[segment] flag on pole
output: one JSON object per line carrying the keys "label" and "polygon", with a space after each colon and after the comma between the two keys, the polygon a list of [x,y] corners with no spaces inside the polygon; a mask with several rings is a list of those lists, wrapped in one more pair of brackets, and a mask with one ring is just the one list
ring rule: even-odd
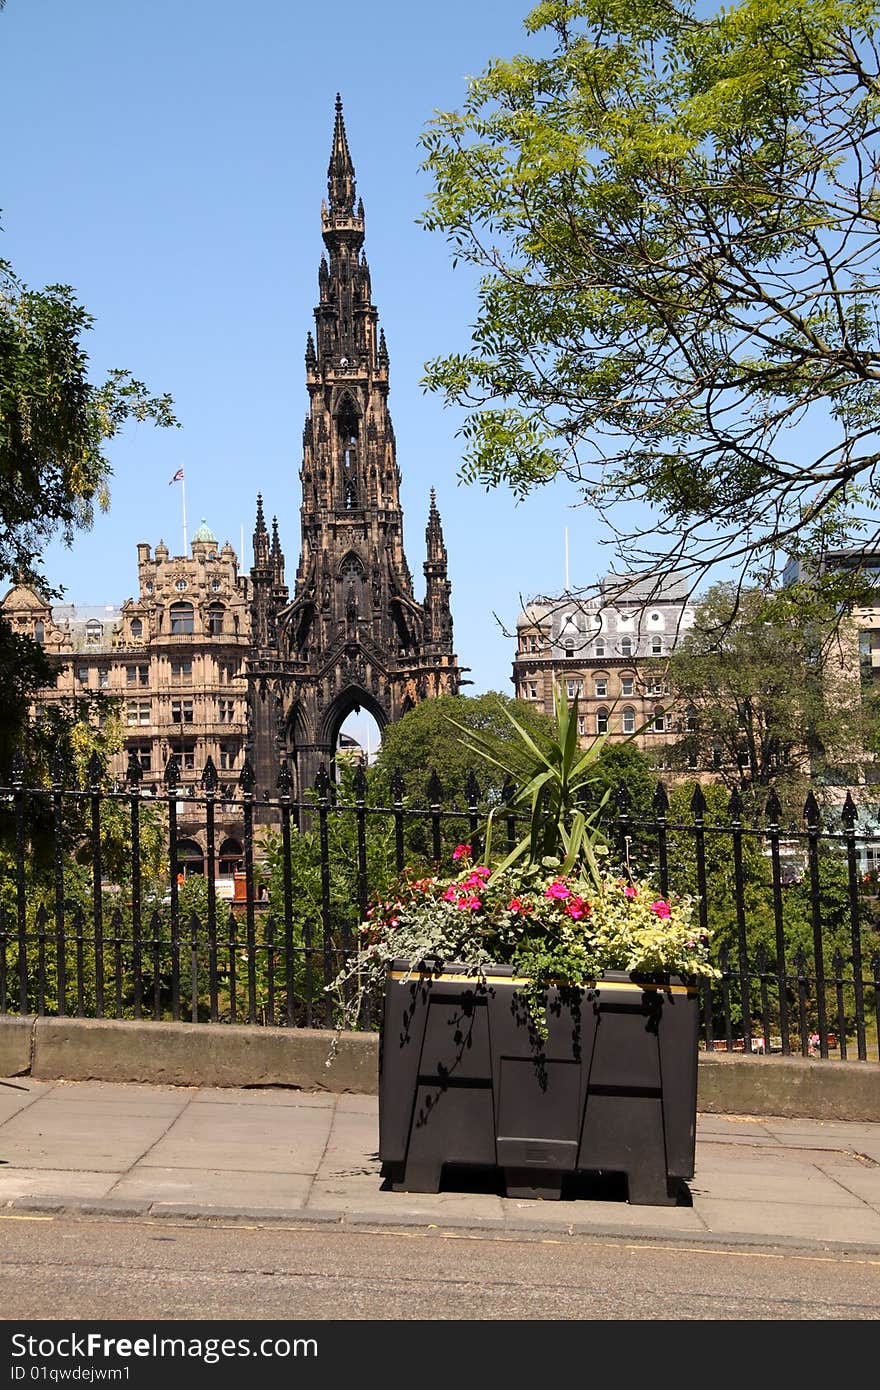
{"label": "flag on pole", "polygon": [[180,467],[169,481],[169,485],[179,481],[184,481],[184,469]]}

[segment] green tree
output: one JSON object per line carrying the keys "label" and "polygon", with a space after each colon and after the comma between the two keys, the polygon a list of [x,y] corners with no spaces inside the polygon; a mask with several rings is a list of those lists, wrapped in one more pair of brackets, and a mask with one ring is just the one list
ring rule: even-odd
{"label": "green tree", "polygon": [[874,722],[872,710],[862,704],[857,636],[814,595],[810,612],[804,598],[792,599],[786,591],[773,595],[727,582],[713,586],[696,608],[694,623],[667,662],[671,693],[684,713],[684,728],[670,750],[670,760],[680,767],[716,768],[719,780],[746,793],[774,786],[802,802],[812,778],[831,777],[848,768],[857,782],[868,725]]}
{"label": "green tree", "polygon": [[695,571],[723,559],[771,573],[780,548],[804,554],[838,540],[874,515],[880,410],[880,328],[873,308],[878,289],[878,16],[873,0],[746,0],[704,17],[691,0],[542,0],[524,21],[535,51],[493,63],[469,84],[462,110],[437,113],[421,140],[434,189],[424,223],[447,236],[453,255],[481,272],[471,348],[429,362],[425,384],[466,409],[464,478],[491,486],[507,482],[520,496],[560,473],[575,481],[600,511],[622,502],[647,502],[651,520],[614,527],[628,569],[657,564]]}
{"label": "green tree", "polygon": [[473,774],[480,788],[482,803],[498,800],[505,775],[464,742],[457,724],[480,735],[487,735],[506,756],[516,757],[519,746],[517,735],[504,711],[508,709],[527,730],[553,737],[554,722],[527,703],[515,700],[495,691],[477,696],[445,696],[423,701],[385,730],[380,750],[372,771],[371,781],[377,792],[386,792],[392,774],[397,770],[402,774],[408,794],[423,801],[430,772],[436,771],[443,788],[444,800],[454,799],[463,804],[468,777]]}
{"label": "green tree", "polygon": [[[175,425],[170,396],[151,397],[143,383],[124,370],[112,370],[102,384],[92,383],[82,337],[94,322],[66,285],[53,285],[41,290],[30,290],[17,279],[9,263],[0,259],[0,585],[12,579],[46,589],[39,572],[40,557],[47,542],[58,533],[70,545],[76,530],[90,527],[96,506],[107,509],[112,467],[105,447],[128,419],[151,420],[160,425]],[[29,638],[13,633],[9,623],[0,615],[0,756],[21,739],[34,691],[51,680],[42,652]]]}

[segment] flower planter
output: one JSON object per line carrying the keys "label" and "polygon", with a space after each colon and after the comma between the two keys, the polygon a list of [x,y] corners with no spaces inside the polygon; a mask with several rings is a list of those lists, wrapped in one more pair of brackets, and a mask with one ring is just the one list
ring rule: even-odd
{"label": "flower planter", "polygon": [[625,1173],[631,1204],[674,1205],[694,1169],[698,1028],[698,992],[676,977],[652,980],[609,970],[592,986],[549,991],[546,1041],[535,1038],[518,980],[510,967],[491,966],[483,983],[454,962],[408,975],[409,962],[396,960],[386,980],[380,1054],[379,1112],[382,1171],[394,1190],[438,1192],[445,1164],[499,1168],[507,1196],[560,1197],[565,1176],[586,1171]]}

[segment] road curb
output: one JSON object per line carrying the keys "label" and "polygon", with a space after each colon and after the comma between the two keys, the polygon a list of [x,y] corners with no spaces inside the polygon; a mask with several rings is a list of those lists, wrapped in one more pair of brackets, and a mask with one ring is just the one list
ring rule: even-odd
{"label": "road curb", "polygon": [[75,1219],[157,1219],[164,1223],[208,1226],[239,1225],[284,1229],[335,1227],[342,1232],[383,1233],[423,1231],[425,1235],[473,1239],[506,1237],[516,1239],[552,1240],[560,1245],[577,1238],[635,1244],[713,1250],[777,1250],[814,1257],[819,1253],[880,1261],[880,1244],[875,1242],[835,1241],[799,1236],[769,1235],[765,1232],[707,1232],[660,1230],[644,1225],[631,1227],[613,1224],[580,1226],[574,1218],[569,1224],[520,1218],[445,1217],[439,1214],[354,1212],[324,1209],[290,1211],[273,1208],[253,1209],[174,1203],[106,1199],[72,1200],[62,1197],[19,1197],[7,1202],[4,1210],[9,1214],[59,1216]]}

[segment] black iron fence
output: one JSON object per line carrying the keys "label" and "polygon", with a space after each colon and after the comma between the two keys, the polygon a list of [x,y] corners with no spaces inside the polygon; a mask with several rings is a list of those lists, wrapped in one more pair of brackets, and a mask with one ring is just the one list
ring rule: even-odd
{"label": "black iron fence", "polygon": [[[344,794],[322,770],[309,797],[294,801],[286,768],[274,793],[259,793],[247,763],[231,800],[209,760],[199,784],[182,785],[176,760],[170,759],[162,787],[146,789],[134,757],[124,786],[108,786],[100,760],[92,758],[83,786],[67,787],[60,767],[49,787],[27,787],[19,762],[0,791],[0,1013],[311,1026],[333,1025],[335,1003],[325,988],[352,951],[374,894],[389,890],[405,867],[448,863],[454,844],[466,837],[478,854],[486,813],[474,778],[469,779],[464,805],[448,805],[435,773],[421,797],[409,795],[400,776],[393,777],[382,805],[373,803],[363,769],[357,768]],[[860,828],[859,813],[849,793],[835,817],[823,817],[811,792],[800,823],[783,825],[780,804],[772,793],[761,820],[747,822],[738,796],[711,816],[700,787],[672,814],[666,789],[659,783],[649,815],[633,813],[623,790],[604,826],[616,860],[654,878],[663,893],[682,892],[694,898],[701,930],[711,932],[721,978],[702,989],[702,1044],[711,1050],[880,1060],[880,899],[865,852],[877,832]],[[499,833],[512,846],[518,838],[518,821],[501,803]],[[230,860],[230,843],[241,851],[229,874]],[[361,1024],[372,1027],[377,1014],[366,1011]]]}

